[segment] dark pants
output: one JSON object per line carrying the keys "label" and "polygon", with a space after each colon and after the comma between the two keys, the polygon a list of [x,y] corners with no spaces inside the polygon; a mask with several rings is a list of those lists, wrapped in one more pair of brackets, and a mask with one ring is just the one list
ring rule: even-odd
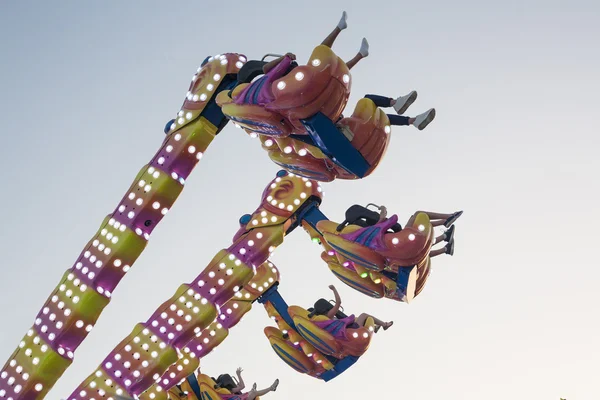
{"label": "dark pants", "polygon": [[[394,99],[386,97],[377,95],[368,94],[364,96],[364,97],[369,99],[373,101],[377,107],[387,108],[392,107],[391,102]],[[410,125],[409,121],[409,117],[392,114],[387,114],[389,120],[391,125],[400,126],[405,126]]]}

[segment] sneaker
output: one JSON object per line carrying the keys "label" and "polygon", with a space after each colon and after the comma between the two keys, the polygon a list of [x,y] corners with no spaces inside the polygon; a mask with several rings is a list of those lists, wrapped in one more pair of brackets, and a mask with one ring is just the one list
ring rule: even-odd
{"label": "sneaker", "polygon": [[426,128],[433,120],[435,118],[436,112],[434,108],[431,109],[415,117],[415,121],[413,124],[418,130],[422,130]]}
{"label": "sneaker", "polygon": [[405,113],[408,108],[412,105],[417,98],[417,93],[416,91],[412,91],[407,95],[398,97],[395,102],[393,108],[396,110],[397,114],[401,115]]}
{"label": "sneaker", "polygon": [[448,228],[453,225],[456,220],[463,214],[463,211],[459,211],[454,213],[444,222],[444,226]]}
{"label": "sneaker", "polygon": [[369,44],[366,38],[363,38],[361,44],[361,46],[359,52],[360,53],[362,57],[367,57],[369,54]]}
{"label": "sneaker", "polygon": [[444,240],[449,243],[450,242],[452,241],[454,237],[454,233],[455,225],[451,225],[449,229],[445,232],[445,238]]}
{"label": "sneaker", "polygon": [[452,240],[445,246],[446,254],[453,256],[454,252],[454,240]]}
{"label": "sneaker", "polygon": [[346,11],[343,11],[342,17],[338,23],[337,28],[341,30],[343,30],[347,28],[347,15]]}

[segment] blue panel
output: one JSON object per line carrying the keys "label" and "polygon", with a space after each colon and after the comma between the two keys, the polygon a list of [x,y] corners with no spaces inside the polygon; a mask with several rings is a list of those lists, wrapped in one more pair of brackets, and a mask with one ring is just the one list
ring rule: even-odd
{"label": "blue panel", "polygon": [[342,168],[362,179],[370,168],[369,164],[362,155],[336,126],[331,120],[321,113],[318,113],[310,118],[302,121],[313,141],[320,150]]}
{"label": "blue panel", "polygon": [[228,120],[224,115],[221,110],[220,106],[217,105],[216,100],[216,96],[219,92],[233,88],[237,83],[234,77],[227,75],[221,82],[219,86],[215,91],[215,93],[209,101],[202,112],[201,115],[212,124],[221,130],[225,126]]}
{"label": "blue panel", "polygon": [[412,266],[410,267],[402,267],[398,268],[398,273],[396,278],[397,288],[398,297],[402,298],[407,292],[410,274],[416,266]]}
{"label": "blue panel", "polygon": [[327,371],[320,376],[320,378],[327,382],[333,379],[345,371],[355,363],[360,358],[353,356],[348,356],[343,359],[339,360],[333,369]]}
{"label": "blue panel", "polygon": [[292,319],[288,312],[288,306],[287,304],[278,291],[278,285],[274,285],[270,288],[260,297],[256,300],[261,304],[263,304],[269,301],[289,326],[296,330],[295,324]]}
{"label": "blue panel", "polygon": [[193,373],[187,377],[187,381],[189,384],[196,397],[199,399],[201,398],[201,394],[199,384],[195,375]]}
{"label": "blue panel", "polygon": [[318,204],[315,202],[309,206],[305,208],[298,214],[297,218],[299,222],[304,221],[310,225],[322,235],[322,233],[316,227],[317,223],[324,220],[328,220],[328,218],[322,213],[318,207]]}

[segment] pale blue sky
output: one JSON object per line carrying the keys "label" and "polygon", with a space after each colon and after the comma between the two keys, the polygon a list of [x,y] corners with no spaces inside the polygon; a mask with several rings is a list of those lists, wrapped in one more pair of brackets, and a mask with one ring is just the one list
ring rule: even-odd
{"label": "pale blue sky", "polygon": [[[163,140],[162,126],[179,109],[191,77],[206,55],[234,51],[256,59],[268,52],[296,52],[301,63],[336,24],[343,9],[349,12],[348,26],[333,47],[346,60],[354,55],[364,35],[371,42],[371,56],[354,68],[351,106],[367,91],[396,96],[417,88],[420,97],[410,110],[414,113],[436,106],[439,118],[425,131],[396,127],[386,158],[373,176],[358,182],[337,182],[325,185],[324,213],[339,221],[348,205],[373,202],[385,205],[404,222],[415,209],[442,211],[466,210],[456,227],[456,256],[435,259],[427,289],[410,305],[367,298],[338,283],[319,258],[320,249],[298,230],[272,257],[283,272],[281,290],[289,303],[307,306],[320,296],[329,296],[328,284],[337,283],[348,312],[366,311],[397,322],[391,330],[377,335],[366,355],[344,375],[326,384],[292,371],[272,352],[262,331],[271,322],[260,307],[248,314],[223,345],[201,363],[213,375],[244,366],[248,381],[267,387],[276,376],[282,380],[278,391],[264,398],[296,400],[388,396],[413,400],[600,399],[596,373],[600,357],[597,285],[600,279],[596,250],[599,237],[594,225],[600,196],[597,122],[600,86],[600,4],[596,1],[434,1],[423,3],[302,0],[295,2],[147,2],[4,1],[0,5],[0,116],[3,144],[0,150],[1,209],[5,213],[0,230],[1,273],[0,278],[0,363],[8,357],[54,286]],[[76,353],[76,361],[47,397],[52,400],[67,396],[138,321],[142,321],[182,283],[191,281],[217,251],[229,244],[241,214],[254,210],[262,190],[277,170],[253,139],[228,126],[214,143],[189,180],[176,206],[155,232],[148,247],[118,289],[93,332]]]}

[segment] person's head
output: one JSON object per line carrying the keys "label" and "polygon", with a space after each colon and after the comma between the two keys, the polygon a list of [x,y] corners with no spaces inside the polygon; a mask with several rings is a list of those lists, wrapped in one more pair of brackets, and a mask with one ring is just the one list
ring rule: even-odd
{"label": "person's head", "polygon": [[235,381],[233,379],[229,374],[222,374],[217,378],[216,382],[218,387],[226,389],[230,391],[236,387],[237,385]]}
{"label": "person's head", "polygon": [[318,315],[327,315],[329,311],[333,308],[333,305],[328,301],[324,299],[318,299],[314,304],[313,311],[312,309],[311,314],[315,316]]}
{"label": "person's head", "polygon": [[211,56],[207,56],[204,60],[201,65],[201,67],[204,67],[208,62]]}

